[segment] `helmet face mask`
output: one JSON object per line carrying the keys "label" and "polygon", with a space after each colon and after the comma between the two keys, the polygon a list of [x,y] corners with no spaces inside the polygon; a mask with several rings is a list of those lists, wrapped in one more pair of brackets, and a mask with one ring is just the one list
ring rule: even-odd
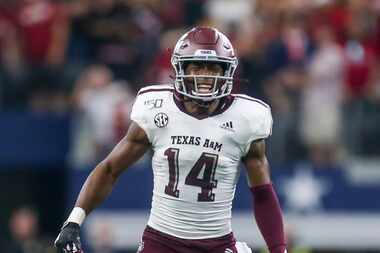
{"label": "helmet face mask", "polygon": [[[233,85],[233,75],[236,69],[238,63],[231,44],[227,37],[214,28],[194,28],[180,38],[175,47],[172,57],[171,62],[176,74],[175,84],[175,88],[178,93],[192,100],[200,102],[210,102],[223,97],[227,96],[231,93]],[[199,64],[217,64],[221,66],[223,70],[221,73],[201,74],[187,73],[186,68],[190,63]]]}

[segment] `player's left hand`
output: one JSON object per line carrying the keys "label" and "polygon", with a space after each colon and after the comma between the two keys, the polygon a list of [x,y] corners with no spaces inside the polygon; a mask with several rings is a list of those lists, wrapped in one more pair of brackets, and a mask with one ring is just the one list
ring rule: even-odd
{"label": "player's left hand", "polygon": [[55,247],[60,251],[58,252],[69,253],[84,253],[81,247],[80,236],[79,232],[80,228],[79,224],[71,222],[67,222],[69,223],[66,223],[62,226],[61,231],[57,237],[54,243]]}

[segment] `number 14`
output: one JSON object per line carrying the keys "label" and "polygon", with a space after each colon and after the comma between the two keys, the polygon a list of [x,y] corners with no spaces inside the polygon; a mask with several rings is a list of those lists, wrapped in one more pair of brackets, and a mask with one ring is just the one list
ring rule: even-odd
{"label": "number 14", "polygon": [[[189,185],[201,187],[201,191],[198,195],[198,201],[203,202],[211,202],[215,200],[215,195],[212,191],[212,189],[217,187],[217,180],[215,180],[215,170],[217,166],[218,159],[218,155],[205,152],[203,152],[186,177],[185,182],[186,185]],[[178,184],[179,172],[178,160],[179,150],[178,148],[168,148],[164,153],[168,160],[169,170],[169,182],[165,189],[165,193],[174,197],[178,198],[179,196]],[[203,168],[204,168],[203,178],[198,178]]]}

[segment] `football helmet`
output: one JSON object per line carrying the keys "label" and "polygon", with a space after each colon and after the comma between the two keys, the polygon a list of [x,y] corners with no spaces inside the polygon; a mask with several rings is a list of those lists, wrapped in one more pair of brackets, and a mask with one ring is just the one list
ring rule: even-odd
{"label": "football helmet", "polygon": [[[205,27],[196,27],[183,35],[176,44],[172,54],[171,63],[175,71],[175,90],[180,94],[191,99],[205,102],[209,102],[226,96],[231,93],[233,85],[233,76],[238,64],[238,61],[235,55],[234,49],[229,39],[222,33],[215,28]],[[187,64],[199,62],[218,63],[223,67],[223,75],[190,75],[185,72]],[[199,92],[199,78],[207,79],[209,78],[213,80],[213,86],[210,92]]]}

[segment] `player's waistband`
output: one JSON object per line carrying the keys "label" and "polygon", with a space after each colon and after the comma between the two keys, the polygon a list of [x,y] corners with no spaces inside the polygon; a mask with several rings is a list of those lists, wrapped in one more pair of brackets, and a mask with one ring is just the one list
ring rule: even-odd
{"label": "player's waistband", "polygon": [[179,252],[186,252],[191,249],[198,249],[201,251],[208,252],[212,250],[214,251],[219,248],[224,248],[234,247],[236,240],[232,232],[226,235],[220,237],[204,239],[184,239],[173,236],[157,230],[153,228],[148,225],[145,229],[143,235],[143,240],[152,240],[158,243],[162,244],[167,247],[172,248]]}

